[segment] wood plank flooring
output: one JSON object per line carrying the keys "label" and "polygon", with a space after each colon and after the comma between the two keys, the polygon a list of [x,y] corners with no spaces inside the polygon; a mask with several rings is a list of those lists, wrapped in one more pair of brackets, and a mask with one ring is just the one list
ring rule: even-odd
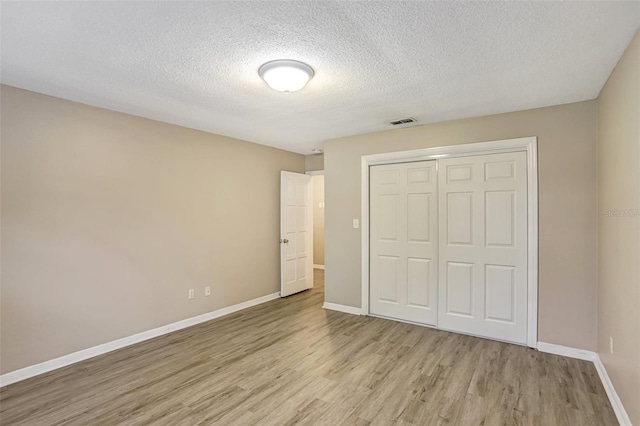
{"label": "wood plank flooring", "polygon": [[322,309],[324,274],[316,269],[315,289],[271,302],[95,358],[0,389],[0,424],[5,425],[284,425],[300,424],[319,425],[614,425],[617,421],[592,363],[537,352],[527,348],[371,317],[360,317]]}

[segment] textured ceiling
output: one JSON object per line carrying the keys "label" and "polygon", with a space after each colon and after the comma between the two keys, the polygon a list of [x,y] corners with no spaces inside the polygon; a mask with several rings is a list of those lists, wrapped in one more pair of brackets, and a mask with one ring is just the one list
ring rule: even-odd
{"label": "textured ceiling", "polygon": [[[6,84],[71,100],[307,154],[327,139],[388,129],[387,121],[410,116],[426,123],[567,103],[595,98],[640,24],[640,2],[338,2],[90,2],[1,2],[1,81]],[[311,65],[317,74],[301,92],[286,94],[273,91],[257,75],[260,64],[278,58],[298,59]]]}

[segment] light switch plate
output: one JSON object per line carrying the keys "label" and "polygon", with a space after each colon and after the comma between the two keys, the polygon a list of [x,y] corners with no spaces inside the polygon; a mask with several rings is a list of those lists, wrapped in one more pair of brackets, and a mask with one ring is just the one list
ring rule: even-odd
{"label": "light switch plate", "polygon": [[353,227],[354,229],[358,229],[359,227],[359,219],[353,219]]}

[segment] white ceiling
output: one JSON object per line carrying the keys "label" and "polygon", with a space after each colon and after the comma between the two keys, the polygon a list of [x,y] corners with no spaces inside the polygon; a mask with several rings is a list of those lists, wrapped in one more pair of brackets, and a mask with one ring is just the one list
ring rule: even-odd
{"label": "white ceiling", "polygon": [[[357,2],[353,1],[311,2],[90,2],[2,2],[1,7],[1,81],[6,84],[88,104],[307,154],[327,139],[388,129],[387,121],[410,116],[426,123],[595,99],[636,30],[640,27],[640,2]],[[311,65],[317,74],[301,92],[286,94],[273,91],[257,75],[260,64],[278,58],[298,59]]]}

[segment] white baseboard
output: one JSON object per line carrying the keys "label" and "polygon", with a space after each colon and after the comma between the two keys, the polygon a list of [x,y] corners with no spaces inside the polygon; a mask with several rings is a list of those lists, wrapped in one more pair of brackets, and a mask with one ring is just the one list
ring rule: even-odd
{"label": "white baseboard", "polygon": [[596,352],[579,349],[553,344],[542,342],[537,342],[537,349],[542,352],[574,358],[584,360],[590,361],[594,361],[597,355]]}
{"label": "white baseboard", "polygon": [[350,306],[332,303],[328,302],[324,302],[323,306],[321,306],[325,309],[337,311],[350,314],[356,315],[360,315],[363,313],[362,312],[361,308],[358,308]]}
{"label": "white baseboard", "polygon": [[615,389],[599,356],[596,352],[567,347],[550,343],[538,342],[537,347],[539,351],[593,362],[613,409],[618,421],[621,426],[631,426],[631,422]]}
{"label": "white baseboard", "polygon": [[594,361],[595,366],[606,392],[618,421],[621,426],[630,426],[632,425],[627,413],[609,377],[604,365],[601,360],[598,354],[596,354]]}
{"label": "white baseboard", "polygon": [[0,376],[0,387],[8,385],[66,366],[100,355],[163,335],[236,312],[247,308],[279,298],[279,292],[268,295],[186,319],[119,339],[82,350],[57,358],[7,373]]}
{"label": "white baseboard", "polygon": [[324,270],[325,268],[325,266],[324,265],[320,265],[314,264],[313,267],[313,269],[320,269]]}

